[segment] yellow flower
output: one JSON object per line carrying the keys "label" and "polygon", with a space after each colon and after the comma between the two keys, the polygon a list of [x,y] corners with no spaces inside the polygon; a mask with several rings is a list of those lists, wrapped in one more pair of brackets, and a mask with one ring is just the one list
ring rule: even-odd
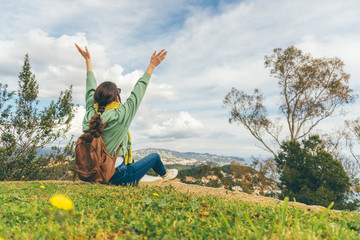
{"label": "yellow flower", "polygon": [[24,176],[21,177],[22,179],[26,177]]}
{"label": "yellow flower", "polygon": [[46,187],[42,185],[41,184],[40,188],[43,189]]}
{"label": "yellow flower", "polygon": [[156,193],[153,193],[153,195],[158,197],[160,196]]}
{"label": "yellow flower", "polygon": [[73,209],[74,205],[71,199],[64,195],[56,194],[50,198],[50,202],[53,206],[58,208],[60,209],[69,210]]}

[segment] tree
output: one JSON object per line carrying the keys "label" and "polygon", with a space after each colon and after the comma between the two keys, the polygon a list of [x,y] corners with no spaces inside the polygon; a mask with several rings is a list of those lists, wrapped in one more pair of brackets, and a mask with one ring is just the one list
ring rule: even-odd
{"label": "tree", "polygon": [[250,166],[257,170],[262,177],[263,178],[267,177],[268,178],[275,183],[277,179],[278,179],[276,165],[274,158],[260,159],[261,158],[252,157],[252,163]]}
{"label": "tree", "polygon": [[[0,145],[0,180],[18,180],[22,178],[29,179],[34,179],[51,163],[53,167],[61,161],[67,161],[73,154],[73,141],[70,141],[66,147],[63,149],[53,144],[58,140],[64,137],[70,127],[70,123],[74,116],[74,105],[72,102],[72,86],[67,90],[61,92],[57,101],[51,101],[49,106],[40,109],[38,100],[39,86],[31,69],[28,55],[26,53],[23,66],[18,78],[18,91],[14,92],[7,90],[8,86],[0,84],[0,136],[1,140]],[[44,155],[39,153],[40,150],[51,146],[52,152]]]}
{"label": "tree", "polygon": [[354,210],[357,204],[356,202],[350,203],[347,202],[351,185],[350,180],[343,168],[342,164],[329,153],[325,151],[325,145],[317,134],[306,139],[302,140],[302,144],[295,140],[285,141],[281,146],[281,151],[276,159],[277,167],[280,177],[280,185],[282,192],[282,197],[288,196],[290,199],[294,198],[298,201],[308,204],[313,204],[327,206],[334,201],[334,208],[342,209],[347,208]]}
{"label": "tree", "polygon": [[346,141],[346,146],[350,153],[352,157],[352,161],[348,159],[347,158],[346,166],[349,171],[351,178],[353,187],[352,188],[354,196],[356,196],[359,200],[360,198],[360,181],[359,177],[360,165],[360,155],[358,149],[360,142],[360,118],[359,118],[355,120],[349,120],[345,121],[346,129],[343,133],[345,137]]}
{"label": "tree", "polygon": [[358,119],[350,121],[349,120],[345,121],[345,125],[346,125],[348,131],[345,134],[346,139],[348,148],[353,158],[357,164],[358,168],[360,168],[360,158],[359,153],[356,152],[356,150],[358,146],[360,143],[360,118],[358,118]]}
{"label": "tree", "polygon": [[270,69],[270,75],[278,79],[278,85],[280,89],[281,102],[279,108],[281,117],[277,119],[272,119],[267,116],[266,108],[263,104],[263,96],[259,89],[255,89],[252,95],[234,88],[225,96],[224,102],[224,106],[229,108],[231,116],[228,121],[231,123],[236,122],[243,125],[260,143],[260,147],[269,152],[275,157],[277,157],[277,151],[283,140],[298,140],[308,136],[315,127],[323,120],[337,113],[343,105],[353,102],[355,99],[355,95],[348,85],[348,81],[351,76],[343,70],[344,64],[338,57],[330,58],[314,58],[307,54],[303,54],[301,50],[292,46],[284,50],[280,48],[274,49],[274,53],[269,56],[265,56],[265,67]]}

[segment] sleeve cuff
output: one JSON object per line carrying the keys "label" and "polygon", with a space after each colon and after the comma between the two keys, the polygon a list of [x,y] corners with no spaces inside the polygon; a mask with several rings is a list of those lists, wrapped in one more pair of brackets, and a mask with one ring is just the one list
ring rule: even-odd
{"label": "sleeve cuff", "polygon": [[150,79],[151,77],[151,75],[145,72],[143,75],[143,77],[147,78],[145,79]]}
{"label": "sleeve cuff", "polygon": [[94,73],[91,71],[87,71],[87,77],[94,77]]}

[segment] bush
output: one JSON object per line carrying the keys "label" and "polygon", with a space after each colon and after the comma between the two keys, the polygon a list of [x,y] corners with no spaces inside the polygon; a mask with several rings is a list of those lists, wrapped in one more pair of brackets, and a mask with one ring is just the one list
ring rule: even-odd
{"label": "bush", "polygon": [[354,204],[348,204],[348,195],[351,186],[350,179],[347,175],[341,163],[329,153],[325,151],[325,147],[319,136],[310,136],[307,140],[303,140],[301,144],[295,140],[284,142],[281,146],[281,151],[276,159],[277,167],[280,177],[282,193],[282,198],[287,196],[291,199],[295,198],[298,201],[307,204],[313,204],[327,206],[334,202],[334,208],[341,209],[347,208],[353,210]]}

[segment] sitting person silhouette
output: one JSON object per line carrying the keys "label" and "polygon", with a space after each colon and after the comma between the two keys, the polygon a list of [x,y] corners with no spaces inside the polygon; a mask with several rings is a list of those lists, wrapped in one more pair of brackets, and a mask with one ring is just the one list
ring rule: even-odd
{"label": "sitting person silhouette", "polygon": [[[132,155],[131,140],[129,132],[130,125],[138,109],[147,87],[154,69],[166,58],[167,51],[162,50],[158,53],[154,51],[147,69],[141,78],[136,83],[128,99],[122,104],[120,96],[121,90],[112,82],[104,82],[97,86],[96,80],[92,70],[90,53],[86,45],[84,50],[74,43],[80,53],[85,58],[87,70],[86,87],[86,112],[83,121],[83,132],[89,132],[95,137],[101,136],[110,155],[114,157],[120,145],[122,145],[115,163],[115,172],[108,183],[116,185],[130,185],[137,184],[151,168],[162,177],[163,181],[167,181],[176,178],[178,171],[175,169],[166,170],[158,154],[154,153],[150,154],[139,161],[133,162]],[[102,127],[104,122],[107,122],[105,128]]]}

